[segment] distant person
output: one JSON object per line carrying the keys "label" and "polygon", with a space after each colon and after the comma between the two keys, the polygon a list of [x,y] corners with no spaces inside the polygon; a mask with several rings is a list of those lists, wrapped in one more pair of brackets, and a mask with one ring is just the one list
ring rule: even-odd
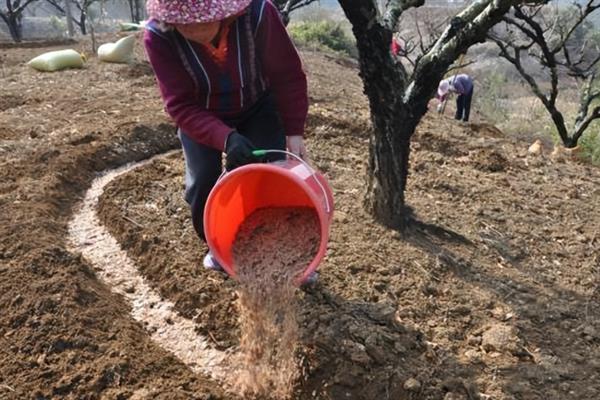
{"label": "distant person", "polygon": [[390,46],[390,51],[392,55],[396,61],[400,61],[401,57],[406,55],[406,44],[404,40],[402,39],[398,33],[395,33],[392,38],[392,40]]}
{"label": "distant person", "polygon": [[474,88],[473,79],[466,74],[457,74],[443,80],[439,84],[436,97],[441,102],[438,106],[438,112],[442,111],[444,101],[452,94],[457,94],[455,119],[468,122],[473,94]]}
{"label": "distant person", "polygon": [[[252,154],[255,149],[286,149],[304,159],[307,155],[303,137],[308,108],[307,81],[299,55],[287,32],[276,7],[269,0],[147,0],[147,10],[150,19],[146,26],[144,43],[150,63],[154,71],[166,110],[176,123],[185,159],[185,198],[190,206],[193,225],[201,240],[206,241],[203,223],[204,208],[209,194],[222,172],[222,155],[224,151],[227,171],[259,160]],[[209,251],[204,258],[204,268],[216,270],[223,269]],[[283,158],[278,154],[270,160]]]}

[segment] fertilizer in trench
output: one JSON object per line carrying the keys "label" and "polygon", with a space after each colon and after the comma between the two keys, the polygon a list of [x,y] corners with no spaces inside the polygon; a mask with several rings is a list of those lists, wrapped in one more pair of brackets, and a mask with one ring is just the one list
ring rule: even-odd
{"label": "fertilizer in trench", "polygon": [[320,228],[318,216],[314,209],[306,207],[259,208],[243,222],[238,232],[232,249],[235,268],[239,278],[239,318],[241,331],[238,378],[236,382],[237,389],[243,394],[254,395],[267,395],[274,398],[286,399],[291,396],[294,383],[300,373],[295,357],[299,334],[298,311],[295,295],[295,282],[314,258],[320,244]]}

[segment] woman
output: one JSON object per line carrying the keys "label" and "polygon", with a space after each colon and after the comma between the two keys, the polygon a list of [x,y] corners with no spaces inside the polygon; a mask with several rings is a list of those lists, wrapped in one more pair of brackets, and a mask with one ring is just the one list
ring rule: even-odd
{"label": "woman", "polygon": [[[145,48],[156,77],[166,110],[176,123],[185,158],[186,200],[190,206],[194,228],[204,242],[203,214],[207,198],[222,171],[222,153],[226,153],[226,169],[230,170],[242,165],[259,161],[251,154],[254,149],[287,149],[301,157],[306,157],[303,134],[308,107],[307,82],[299,56],[287,33],[276,8],[269,0],[147,0],[149,20],[144,38]],[[209,269],[222,270],[209,251],[204,258],[204,266]]]}
{"label": "woman", "polygon": [[464,74],[458,74],[441,81],[438,86],[437,97],[440,102],[437,110],[441,112],[443,107],[442,104],[451,93],[457,93],[456,110],[455,119],[468,122],[470,114],[471,103],[473,95],[474,86],[473,81],[468,75]]}

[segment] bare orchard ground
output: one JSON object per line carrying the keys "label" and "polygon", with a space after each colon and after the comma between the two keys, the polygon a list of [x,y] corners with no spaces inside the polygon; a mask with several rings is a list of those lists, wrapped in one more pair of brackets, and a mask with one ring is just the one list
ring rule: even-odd
{"label": "bare orchard ground", "polygon": [[[297,399],[460,399],[479,398],[512,399],[596,399],[600,397],[600,234],[600,170],[585,165],[526,156],[526,145],[484,124],[458,125],[448,119],[426,118],[415,137],[408,197],[418,220],[404,237],[374,223],[361,207],[368,136],[368,111],[356,71],[322,55],[304,53],[311,80],[311,110],[307,141],[315,165],[327,174],[334,188],[337,205],[328,257],[322,266],[321,283],[311,291],[299,293],[302,331],[299,355],[304,373],[294,392]],[[145,329],[131,318],[126,303],[95,277],[93,269],[83,258],[66,250],[67,224],[74,207],[98,171],[178,147],[177,140],[164,114],[147,66],[100,65],[93,57],[84,70],[41,75],[21,64],[44,49],[5,49],[0,70],[0,232],[0,399],[51,398],[191,399],[230,398],[217,383],[193,372],[151,341]],[[101,217],[152,285],[221,350],[238,344],[234,282],[198,267],[204,249],[194,237],[182,193],[182,156],[177,154],[113,181],[101,201]]]}

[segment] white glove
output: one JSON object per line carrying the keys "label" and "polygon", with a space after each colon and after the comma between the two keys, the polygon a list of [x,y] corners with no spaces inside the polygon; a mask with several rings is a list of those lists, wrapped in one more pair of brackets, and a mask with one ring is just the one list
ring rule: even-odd
{"label": "white glove", "polygon": [[303,136],[286,136],[286,143],[288,151],[302,158],[306,160],[308,155],[305,147],[304,142]]}
{"label": "white glove", "polygon": [[438,104],[437,108],[437,112],[440,113],[443,111],[443,104],[441,103],[439,104]]}

